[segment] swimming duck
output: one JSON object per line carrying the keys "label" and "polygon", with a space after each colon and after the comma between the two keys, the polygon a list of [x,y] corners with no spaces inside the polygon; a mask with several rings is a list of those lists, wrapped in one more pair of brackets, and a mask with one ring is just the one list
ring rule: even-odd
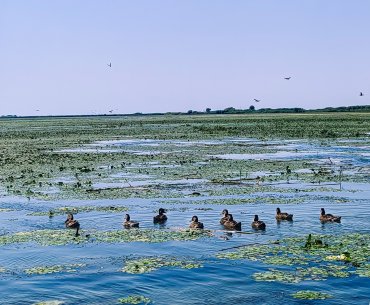
{"label": "swimming duck", "polygon": [[327,214],[325,213],[325,209],[323,208],[321,208],[321,212],[320,219],[321,222],[339,222],[337,223],[341,222],[341,217],[332,215],[333,214]]}
{"label": "swimming duck", "polygon": [[285,220],[292,221],[293,219],[293,214],[283,213],[281,212],[280,208],[277,208],[276,210],[276,214],[275,218],[278,220]]}
{"label": "swimming duck", "polygon": [[128,214],[125,215],[124,227],[128,228],[132,228],[133,227],[138,228],[139,226],[139,222],[134,221],[130,221],[130,215]]}
{"label": "swimming duck", "polygon": [[75,237],[79,236],[79,232],[80,226],[79,222],[76,219],[75,221],[72,213],[68,213],[67,218],[65,222],[66,229],[67,228],[74,229],[76,229]]}
{"label": "swimming duck", "polygon": [[255,215],[254,218],[254,220],[251,225],[252,225],[252,228],[258,230],[265,230],[266,226],[264,222],[259,220],[259,219],[258,215]]}
{"label": "swimming duck", "polygon": [[221,212],[223,213],[221,214],[225,216],[221,218],[220,223],[221,225],[225,225],[224,224],[228,219],[227,217],[229,214],[227,209],[225,209]]}
{"label": "swimming duck", "polygon": [[226,217],[227,220],[223,224],[226,229],[232,230],[241,231],[241,222],[236,222],[233,218],[232,214],[228,214]]}
{"label": "swimming duck", "polygon": [[163,214],[167,212],[162,208],[159,209],[159,214],[156,216],[154,216],[153,221],[155,223],[159,223],[159,224],[163,223],[167,221],[167,216]]}
{"label": "swimming duck", "polygon": [[198,221],[198,217],[197,216],[193,216],[192,218],[192,222],[190,223],[189,228],[194,229],[202,229],[204,228],[203,223]]}

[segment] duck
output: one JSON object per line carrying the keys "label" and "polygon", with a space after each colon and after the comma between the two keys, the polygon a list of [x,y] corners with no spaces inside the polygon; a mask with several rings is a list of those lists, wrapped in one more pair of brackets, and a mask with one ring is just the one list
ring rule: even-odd
{"label": "duck", "polygon": [[337,223],[341,222],[341,217],[332,215],[333,214],[327,214],[325,213],[325,209],[323,208],[321,208],[321,212],[320,219],[321,222],[339,222]]}
{"label": "duck", "polygon": [[232,230],[241,231],[241,222],[236,222],[233,218],[232,214],[229,214],[225,217],[227,217],[227,220],[223,224],[226,229]]}
{"label": "duck", "polygon": [[76,219],[75,221],[72,213],[68,213],[67,216],[67,220],[66,218],[65,224],[66,228],[72,229],[76,229],[75,237],[79,236],[79,232],[80,226],[79,222]]}
{"label": "duck", "polygon": [[251,225],[253,229],[260,230],[265,230],[266,226],[266,224],[262,221],[260,221],[258,215],[255,215],[254,218],[254,220]]}
{"label": "duck", "polygon": [[293,219],[293,214],[283,213],[281,212],[280,208],[277,208],[276,210],[276,214],[275,218],[278,220],[285,220],[292,221]]}
{"label": "duck", "polygon": [[138,228],[139,226],[139,222],[133,221],[130,220],[130,215],[128,214],[125,215],[124,227],[127,228]]}
{"label": "duck", "polygon": [[204,227],[203,223],[198,221],[198,217],[197,216],[193,216],[191,221],[192,221],[189,226],[189,228],[194,229],[204,229]]}
{"label": "duck", "polygon": [[224,225],[224,224],[228,219],[227,217],[229,214],[227,209],[225,209],[221,212],[223,213],[221,214],[225,216],[220,219],[220,224],[223,225]]}
{"label": "duck", "polygon": [[154,216],[153,221],[154,223],[158,223],[161,224],[167,221],[167,216],[163,213],[166,213],[166,211],[162,208],[159,209],[159,214],[156,216]]}

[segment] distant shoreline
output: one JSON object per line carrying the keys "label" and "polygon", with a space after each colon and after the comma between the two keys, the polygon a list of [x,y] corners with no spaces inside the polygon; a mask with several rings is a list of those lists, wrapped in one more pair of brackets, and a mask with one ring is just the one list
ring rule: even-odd
{"label": "distant shoreline", "polygon": [[154,116],[177,115],[210,115],[233,114],[258,114],[281,113],[294,114],[305,113],[309,114],[318,113],[345,112],[352,112],[363,113],[370,112],[370,105],[364,105],[362,106],[353,106],[333,107],[329,107],[318,109],[290,108],[278,108],[272,109],[272,108],[250,109],[236,109],[232,107],[225,108],[224,110],[212,110],[208,109],[205,111],[197,111],[189,110],[186,112],[176,112],[154,113],[142,113],[140,112],[128,114],[120,113],[122,114],[87,114],[65,115],[27,115],[23,116],[13,115],[4,115],[0,116],[0,119],[29,118],[62,118],[85,117],[117,117],[126,116],[130,117],[135,116]]}

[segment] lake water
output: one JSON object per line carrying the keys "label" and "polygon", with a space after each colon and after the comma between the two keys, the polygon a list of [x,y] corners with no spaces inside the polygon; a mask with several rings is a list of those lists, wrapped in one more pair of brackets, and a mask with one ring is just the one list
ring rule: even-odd
{"label": "lake water", "polygon": [[[294,214],[294,222],[277,223],[274,217],[277,205],[262,202],[247,204],[203,204],[208,200],[226,198],[236,200],[255,196],[260,198],[272,194],[256,192],[252,195],[208,196],[181,198],[173,198],[174,203],[161,202],[161,198],[147,199],[43,201],[5,196],[0,199],[0,209],[12,209],[0,212],[0,236],[17,232],[47,229],[64,229],[65,214],[52,217],[28,215],[33,212],[49,210],[64,206],[127,206],[132,219],[140,222],[140,229],[175,230],[188,227],[192,216],[197,215],[207,229],[212,230],[212,236],[191,241],[173,241],[157,243],[137,242],[115,243],[100,243],[92,241],[86,243],[56,246],[44,246],[33,243],[13,243],[0,246],[0,267],[6,270],[0,273],[0,304],[31,304],[43,301],[58,300],[68,304],[118,304],[117,299],[131,295],[142,295],[151,299],[153,304],[362,304],[370,304],[370,278],[353,275],[346,278],[329,278],[324,281],[305,281],[298,283],[288,283],[255,281],[252,276],[256,272],[266,271],[274,266],[255,261],[218,259],[215,255],[241,245],[262,244],[287,237],[306,236],[311,233],[340,235],[354,232],[370,234],[369,184],[344,182],[341,186],[334,183],[326,185],[333,191],[319,191],[319,184],[309,186],[318,188],[318,192],[278,193],[281,198],[301,197],[301,204],[279,204],[282,211]],[[129,274],[121,271],[128,259],[155,256],[174,257],[179,259],[200,261],[202,268],[186,269],[168,266],[145,274]],[[82,234],[94,234],[94,230],[124,230],[122,225],[124,213],[92,212],[79,212],[76,217],[81,224]],[[331,152],[342,160],[350,158],[363,166],[369,165],[370,160],[365,155],[369,147],[353,148],[334,146],[320,149],[319,158],[331,157]],[[64,265],[84,264],[74,272],[63,272],[41,275],[27,275],[24,269],[41,266]],[[242,231],[250,234],[244,234],[224,231],[219,222],[221,212],[226,207],[233,215],[235,220],[242,222]],[[334,298],[313,301],[294,299],[291,294],[300,290],[314,290],[330,293]],[[329,214],[342,215],[342,222],[321,224],[319,220],[320,210],[324,206]],[[165,226],[153,225],[152,218],[160,206],[167,209],[168,220]],[[255,232],[250,227],[255,213],[267,224],[265,232]],[[307,184],[296,182],[287,183],[281,182],[275,185],[280,188],[304,188]],[[301,157],[302,153],[298,156],[292,151],[287,155],[294,158]],[[333,195],[341,198],[340,202],[330,199]],[[261,157],[274,158],[275,154],[268,154]],[[145,145],[156,145],[151,141],[145,141]],[[312,159],[314,155],[308,154],[307,158]],[[287,157],[282,152],[278,157]],[[215,145],[206,141],[204,145]],[[193,183],[205,183],[201,180]],[[175,145],[186,145],[180,142]]]}

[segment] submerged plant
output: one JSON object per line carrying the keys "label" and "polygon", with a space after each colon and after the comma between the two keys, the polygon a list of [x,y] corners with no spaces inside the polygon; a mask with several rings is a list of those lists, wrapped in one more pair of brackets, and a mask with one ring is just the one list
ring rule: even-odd
{"label": "submerged plant", "polygon": [[130,296],[123,298],[118,299],[118,302],[122,304],[130,304],[134,305],[139,304],[147,304],[151,303],[151,300],[148,298],[144,296],[140,295],[130,295]]}
{"label": "submerged plant", "polygon": [[147,258],[143,258],[135,260],[127,260],[125,263],[125,267],[121,269],[124,272],[135,274],[147,273],[158,269],[164,267],[177,267],[185,269],[190,269],[203,267],[201,264],[189,261],[177,260],[175,258],[167,257],[149,257]]}
{"label": "submerged plant", "polygon": [[64,272],[76,272],[78,268],[84,267],[87,265],[83,264],[72,264],[68,265],[63,265],[43,266],[35,267],[27,269],[25,269],[25,273],[29,275],[35,275],[35,274],[39,275],[55,273]]}
{"label": "submerged plant", "polygon": [[299,291],[293,294],[290,294],[295,298],[299,299],[312,300],[322,300],[330,298],[332,298],[333,297],[329,294],[315,291],[305,290],[301,290],[303,291]]}

